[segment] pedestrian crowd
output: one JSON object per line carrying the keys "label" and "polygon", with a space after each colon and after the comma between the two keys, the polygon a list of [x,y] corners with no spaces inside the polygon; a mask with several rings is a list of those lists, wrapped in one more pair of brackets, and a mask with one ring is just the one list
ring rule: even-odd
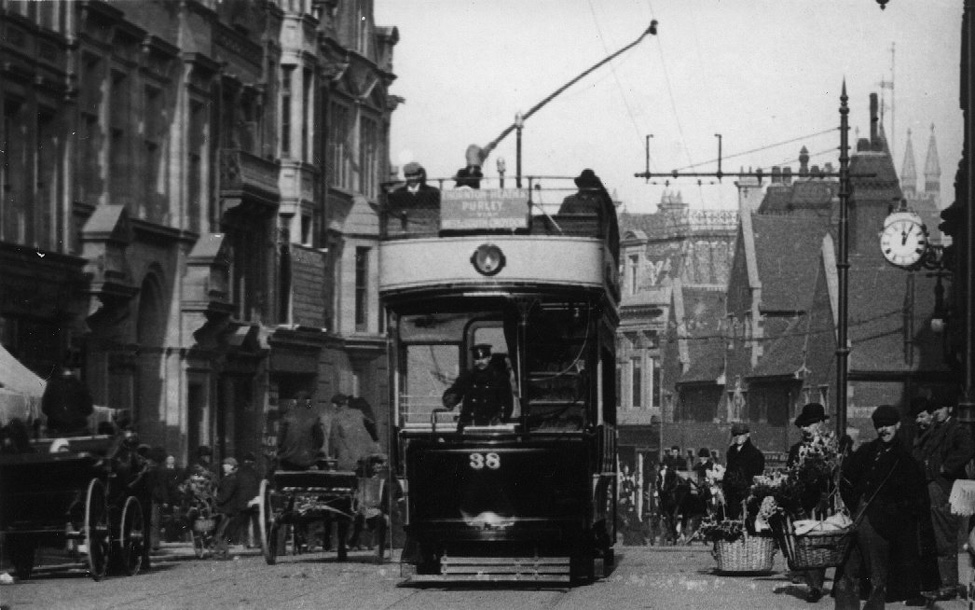
{"label": "pedestrian crowd", "polygon": [[[664,529],[690,527],[687,517],[693,514],[692,494],[681,495],[681,486],[718,500],[702,510],[711,523],[740,520],[747,531],[761,535],[761,527],[770,528],[786,552],[775,512],[763,513],[776,505],[755,501],[755,490],[773,478],[772,472],[790,473],[795,484],[789,516],[797,522],[822,523],[840,514],[849,518],[850,545],[828,588],[825,568],[792,570],[792,583],[804,585],[806,601],[814,604],[829,595],[838,610],[883,608],[889,602],[902,601],[912,605],[928,605],[935,600],[951,600],[964,593],[958,570],[959,544],[971,531],[962,515],[975,512],[975,505],[959,510],[967,489],[964,485],[972,472],[975,444],[970,428],[953,415],[956,397],[936,390],[910,401],[908,414],[891,405],[880,405],[870,415],[877,436],[858,445],[849,434],[838,439],[828,426],[829,415],[820,403],[806,403],[794,422],[801,436],[790,448],[784,470],[767,470],[764,453],[752,443],[748,424],[739,422],[731,425],[731,440],[722,465],[708,448],[700,449],[695,463],[692,452],[673,446],[661,458],[651,493],[646,494],[647,522],[660,521]],[[631,511],[636,490],[627,467],[622,468],[620,505]],[[686,535],[673,540],[686,541],[694,538]]]}

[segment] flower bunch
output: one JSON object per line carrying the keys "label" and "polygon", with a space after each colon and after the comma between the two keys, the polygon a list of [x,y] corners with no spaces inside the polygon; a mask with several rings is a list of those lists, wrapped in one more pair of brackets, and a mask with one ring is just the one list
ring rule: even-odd
{"label": "flower bunch", "polygon": [[760,517],[764,521],[775,514],[786,513],[791,515],[798,514],[801,509],[801,498],[802,488],[790,470],[777,470],[756,478],[751,488],[747,502],[748,513],[750,517]]}
{"label": "flower bunch", "polygon": [[764,522],[768,522],[769,519],[781,512],[781,508],[776,500],[773,496],[766,496],[761,502],[758,512],[757,518]]}
{"label": "flower bunch", "polygon": [[711,542],[721,541],[732,542],[742,539],[745,534],[745,527],[741,520],[723,520],[717,521],[710,517],[703,520],[695,535],[706,541]]}
{"label": "flower bunch", "polygon": [[817,434],[810,440],[801,444],[798,451],[798,461],[793,467],[794,474],[805,480],[819,479],[823,477],[831,478],[840,464],[840,454],[838,448],[838,442],[834,433],[826,430]]}
{"label": "flower bunch", "polygon": [[714,486],[719,484],[723,481],[726,468],[720,464],[714,463],[709,469],[705,471],[705,475],[706,481],[709,486]]}

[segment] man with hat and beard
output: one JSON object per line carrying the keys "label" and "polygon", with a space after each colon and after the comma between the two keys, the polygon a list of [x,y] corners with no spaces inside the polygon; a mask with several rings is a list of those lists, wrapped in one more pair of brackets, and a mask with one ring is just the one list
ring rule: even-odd
{"label": "man with hat and beard", "polygon": [[[866,608],[883,608],[886,601],[894,601],[888,593],[888,584],[896,584],[901,593],[899,599],[915,598],[919,591],[919,583],[897,582],[890,577],[892,567],[918,561],[918,526],[927,513],[927,499],[923,471],[896,436],[901,426],[901,413],[892,405],[881,405],[870,415],[878,437],[857,449],[843,464],[843,476],[840,480],[840,492],[845,505],[859,520],[852,545],[844,564],[837,568],[835,594],[837,610],[860,609],[860,579],[865,576],[870,590],[866,595]],[[901,574],[905,578],[919,576],[915,574]]]}
{"label": "man with hat and beard", "polygon": [[471,424],[478,426],[492,425],[508,421],[514,408],[509,375],[495,366],[491,366],[492,348],[490,344],[478,344],[471,348],[474,365],[472,369],[461,374],[451,386],[443,394],[442,401],[445,408],[451,410],[462,402],[458,426],[459,431]]}
{"label": "man with hat and beard", "polygon": [[726,504],[726,519],[737,519],[741,517],[742,511],[742,505],[755,476],[763,475],[765,464],[765,455],[750,442],[750,430],[747,424],[742,422],[737,422],[732,425],[731,431],[732,443],[726,453],[726,469],[722,483]]}
{"label": "man with hat and beard", "polygon": [[[801,431],[802,438],[790,448],[786,466],[791,469],[801,466],[803,454],[808,450],[812,450],[815,444],[823,441],[828,434],[823,425],[828,416],[820,403],[807,403],[794,423]],[[806,518],[813,518],[815,513],[827,510],[832,484],[832,477],[823,473],[804,473],[800,475],[803,485],[803,491],[799,499]],[[825,569],[811,569],[801,573],[809,588],[807,601],[815,604],[822,596],[825,577]]]}
{"label": "man with hat and beard", "polygon": [[[938,393],[929,400],[924,411],[930,414],[930,428],[918,437],[914,446],[914,456],[923,468],[930,502],[931,519],[933,524],[941,581],[937,596],[938,600],[948,600],[957,597],[959,582],[958,578],[957,541],[960,526],[960,517],[951,513],[949,499],[954,480],[965,477],[965,467],[975,453],[975,445],[968,427],[958,422],[951,414],[955,401],[947,393]],[[918,419],[926,419],[918,413]]]}

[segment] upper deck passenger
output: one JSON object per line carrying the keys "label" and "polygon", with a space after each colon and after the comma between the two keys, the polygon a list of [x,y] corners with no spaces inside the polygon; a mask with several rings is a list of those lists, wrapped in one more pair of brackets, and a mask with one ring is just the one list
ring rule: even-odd
{"label": "upper deck passenger", "polygon": [[392,208],[403,211],[410,209],[438,209],[440,205],[440,189],[426,184],[426,171],[417,161],[405,164],[404,173],[406,184],[394,190],[389,196],[390,203]]}
{"label": "upper deck passenger", "polygon": [[574,194],[567,196],[563,201],[558,211],[558,215],[588,214],[597,215],[604,230],[614,257],[618,258],[619,242],[619,232],[614,202],[599,178],[592,169],[586,168],[574,181],[579,190]]}
{"label": "upper deck passenger", "polygon": [[480,182],[483,177],[481,167],[490,150],[484,149],[472,143],[467,149],[465,154],[466,162],[466,166],[460,169],[454,177],[456,187],[468,187],[474,189],[480,189]]}

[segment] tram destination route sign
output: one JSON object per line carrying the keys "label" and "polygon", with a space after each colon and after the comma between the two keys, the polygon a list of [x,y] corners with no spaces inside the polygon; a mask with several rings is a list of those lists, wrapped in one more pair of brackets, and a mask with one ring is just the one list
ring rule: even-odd
{"label": "tram destination route sign", "polygon": [[458,189],[442,192],[441,203],[441,229],[446,230],[520,229],[528,228],[528,191],[524,189],[493,189],[487,190]]}

